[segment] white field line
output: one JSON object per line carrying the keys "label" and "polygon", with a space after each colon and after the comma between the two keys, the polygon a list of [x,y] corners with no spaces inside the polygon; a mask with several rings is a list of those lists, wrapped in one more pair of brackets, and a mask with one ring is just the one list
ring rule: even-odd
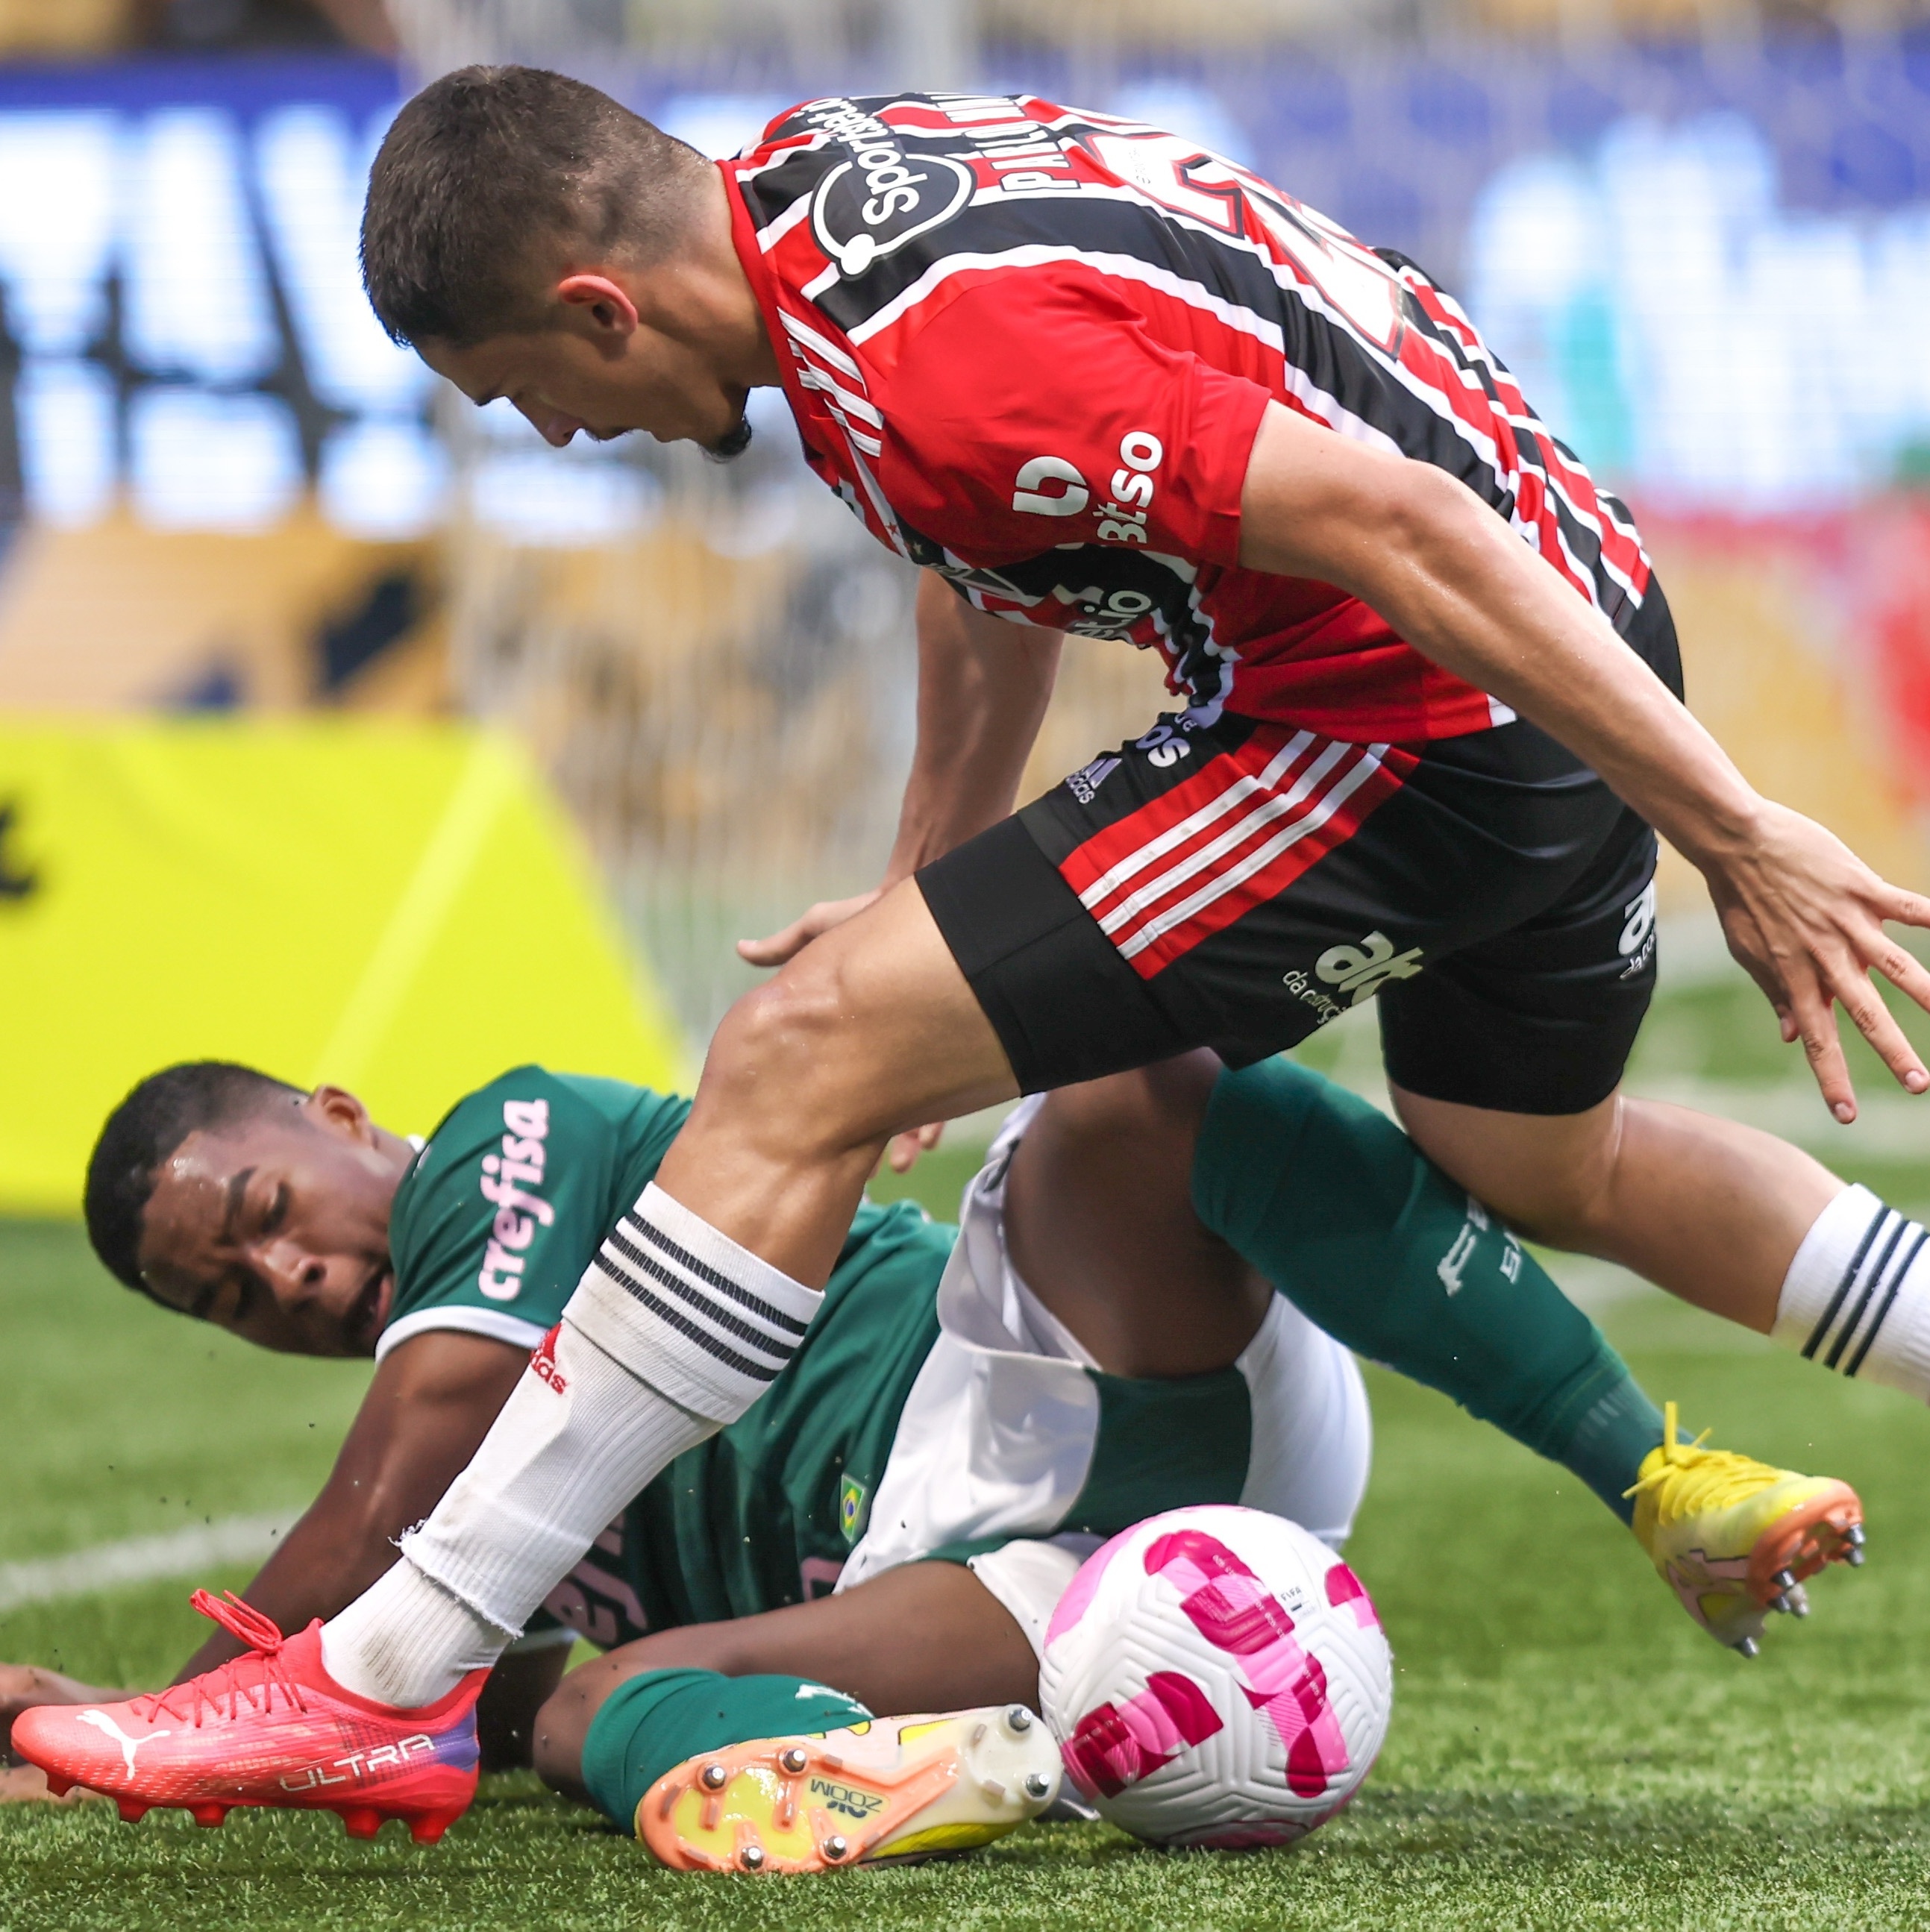
{"label": "white field line", "polygon": [[237,1516],[170,1532],[108,1542],[59,1556],[0,1564],[0,1612],[28,1604],[88,1594],[109,1588],[194,1573],[219,1565],[263,1559],[271,1552],[277,1539],[300,1512],[284,1511],[270,1515]]}

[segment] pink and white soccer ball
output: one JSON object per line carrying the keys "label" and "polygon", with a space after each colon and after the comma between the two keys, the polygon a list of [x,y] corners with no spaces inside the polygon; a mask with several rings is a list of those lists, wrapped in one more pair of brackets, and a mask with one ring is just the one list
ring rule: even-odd
{"label": "pink and white soccer ball", "polygon": [[1367,1591],[1331,1548],[1293,1522],[1229,1505],[1178,1509],[1146,1520],[1105,1544],[1080,1569],[1049,1624],[1040,1675],[1043,1710],[1061,1745],[1067,1777],[1106,1820],[1154,1844],[1238,1848],[1291,1843],[1331,1817],[1351,1799],[1370,1770],[1385,1736],[1391,1710],[1391,1654]]}

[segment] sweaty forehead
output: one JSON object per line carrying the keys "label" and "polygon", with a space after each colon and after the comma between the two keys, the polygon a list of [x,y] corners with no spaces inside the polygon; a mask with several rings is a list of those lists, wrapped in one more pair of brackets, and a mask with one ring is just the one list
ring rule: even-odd
{"label": "sweaty forehead", "polygon": [[281,1131],[253,1120],[221,1129],[198,1130],[189,1135],[159,1168],[145,1213],[139,1258],[144,1276],[167,1298],[187,1304],[198,1292],[219,1278],[225,1265],[224,1241],[250,1170],[272,1159]]}

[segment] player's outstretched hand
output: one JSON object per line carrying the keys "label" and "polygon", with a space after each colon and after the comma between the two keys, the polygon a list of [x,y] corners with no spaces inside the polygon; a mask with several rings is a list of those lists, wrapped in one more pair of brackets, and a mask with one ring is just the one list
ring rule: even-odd
{"label": "player's outstretched hand", "polygon": [[1838,1003],[1901,1084],[1914,1094],[1930,1088],[1930,1075],[1871,981],[1870,973],[1879,973],[1926,1010],[1930,1010],[1930,972],[1883,929],[1885,921],[1930,929],[1930,900],[1888,884],[1826,829],[1789,808],[1765,801],[1757,835],[1748,849],[1704,870],[1730,948],[1775,1006],[1786,1043],[1800,1040],[1826,1102],[1840,1123],[1856,1118],[1856,1103],[1832,1009]]}
{"label": "player's outstretched hand", "polygon": [[817,902],[785,928],[761,939],[737,940],[736,948],[740,957],[755,967],[774,968],[784,964],[813,940],[865,910],[881,896],[881,887],[842,900]]}
{"label": "player's outstretched hand", "polygon": [[908,1130],[893,1137],[888,1147],[885,1160],[893,1173],[902,1175],[910,1172],[923,1154],[938,1146],[944,1132],[944,1122],[930,1124],[917,1130]]}

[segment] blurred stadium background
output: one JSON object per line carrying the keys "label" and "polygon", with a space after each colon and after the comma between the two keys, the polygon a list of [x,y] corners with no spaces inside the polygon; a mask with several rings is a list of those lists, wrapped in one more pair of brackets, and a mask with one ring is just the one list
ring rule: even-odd
{"label": "blurred stadium background", "polygon": [[[913,671],[906,576],[804,472],[776,395],[761,397],[753,453],[728,469],[646,442],[552,452],[504,404],[473,412],[380,335],[359,292],[353,249],[365,165],[397,101],[419,78],[474,57],[537,58],[590,77],[709,152],[728,152],[794,98],[921,82],[1028,88],[1160,121],[1259,168],[1374,242],[1406,250],[1460,292],[1547,416],[1637,506],[1682,626],[1694,702],[1759,784],[1830,823],[1892,877],[1930,884],[1930,17],[1877,0],[0,0],[0,997],[35,1042],[0,1074],[0,1207],[71,1207],[91,1125],[135,1072],[177,1053],[251,1055],[295,1078],[353,1078],[409,1126],[428,1126],[438,1098],[525,1054],[674,1078],[747,980],[728,941],[875,877],[909,746]],[[1827,1132],[1763,1022],[1715,1050],[1708,1024],[1662,1026],[1643,1076]],[[1028,784],[1042,788],[1157,703],[1149,663],[1076,644]],[[1673,988],[1729,986],[1691,874],[1668,875]],[[1856,1145],[1892,1160],[1913,1150],[1898,1102],[1877,1091]],[[1371,1084],[1372,1041],[1355,1025],[1315,1050]],[[569,903],[568,931],[531,907]]]}
{"label": "blurred stadium background", "polygon": [[[367,314],[353,256],[365,166],[395,105],[419,77],[475,57],[530,58],[576,71],[719,154],[797,98],[934,82],[1028,89],[1162,122],[1253,165],[1374,242],[1406,250],[1460,292],[1547,415],[1637,508],[1682,628],[1692,701],[1759,784],[1832,825],[1891,877],[1930,889],[1930,14],[1900,0],[0,0],[0,1338],[11,1363],[8,1504],[0,1513],[0,1653],[116,1682],[161,1682],[199,1639],[180,1579],[237,1586],[326,1474],[367,1368],[272,1358],[152,1308],[106,1280],[71,1219],[102,1114],[135,1077],[170,1058],[213,1053],[354,1086],[392,1126],[425,1130],[461,1090],[523,1058],[667,1082],[687,1077],[743,973],[728,942],[876,877],[911,738],[911,585],[799,464],[780,409],[728,469],[644,442],[552,452],[509,411],[452,404]],[[1743,1674],[1673,1613],[1605,1516],[1561,1502],[1558,1474],[1374,1371],[1379,1468],[1357,1550],[1402,1654],[1402,1714],[1374,1785],[1293,1862],[1121,1860],[1088,1835],[871,1890],[880,1924],[1280,1923],[1286,1884],[1309,1922],[1397,1924],[1600,1923],[1917,1923],[1922,1918],[1930,1538],[1921,1409],[1807,1372],[1735,1330],[1568,1260],[1558,1265],[1660,1394],[1765,1455],[1854,1477],[1884,1545],[1853,1591],[1819,1586],[1819,1625]],[[389,1858],[281,1819],[221,1834],[0,1816],[0,1924],[734,1924],[715,1900],[648,1884],[623,1846],[505,1784],[453,1858],[408,1866],[406,1887],[322,1882]],[[1667,872],[1662,987],[1632,1078],[1791,1134],[1921,1215],[1930,1197],[1922,1117],[1859,1055],[1863,1119],[1834,1130],[1757,997],[1726,961],[1694,875]],[[1028,784],[1040,789],[1157,704],[1151,665],[1114,646],[1075,643]],[[1365,1091],[1379,1079],[1370,1009],[1304,1050]],[[910,1181],[942,1214],[974,1159],[967,1136]]]}

